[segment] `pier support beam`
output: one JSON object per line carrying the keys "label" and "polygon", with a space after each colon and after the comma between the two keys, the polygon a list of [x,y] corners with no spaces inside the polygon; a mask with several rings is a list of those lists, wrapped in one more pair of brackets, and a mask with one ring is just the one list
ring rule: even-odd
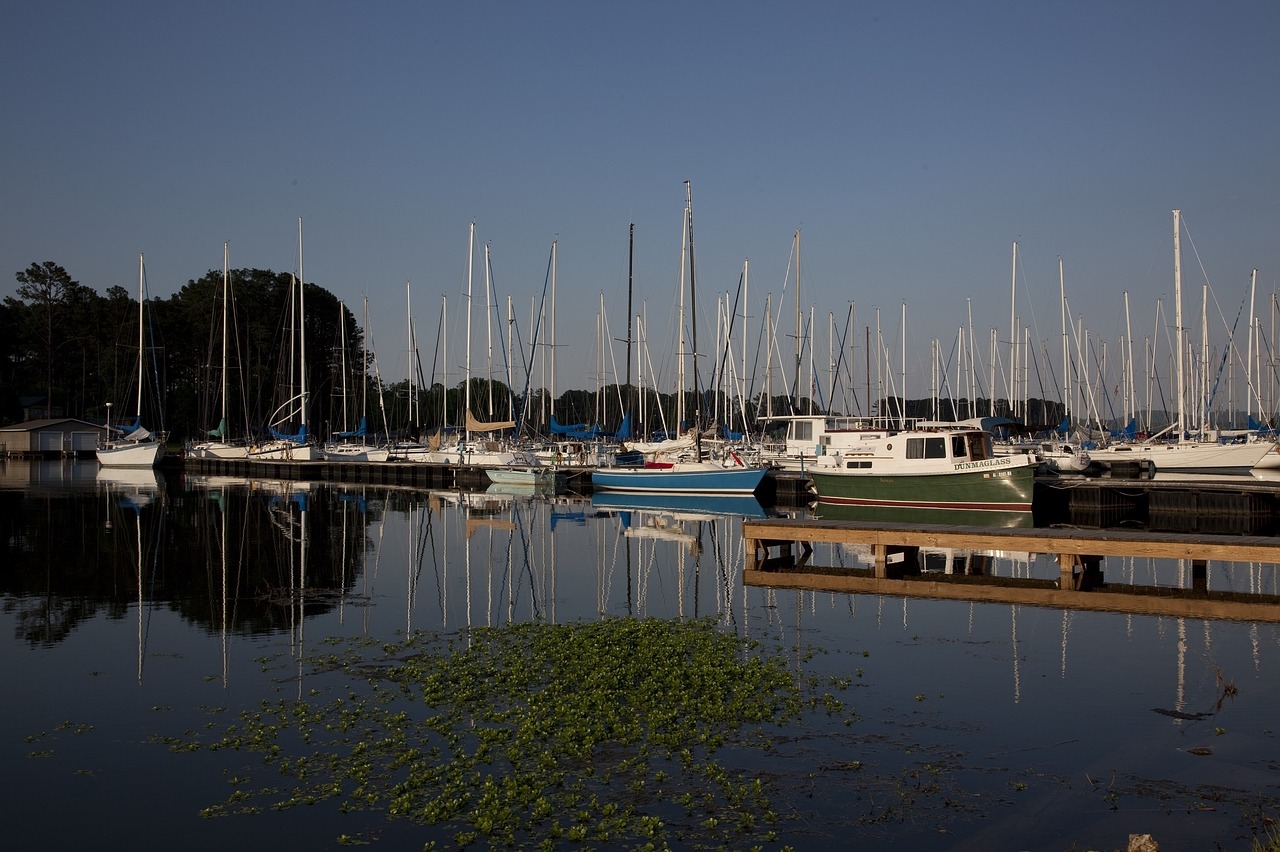
{"label": "pier support beam", "polygon": [[1102,557],[1089,555],[1061,553],[1056,556],[1060,569],[1059,589],[1081,591],[1101,584],[1102,580],[1101,563]]}

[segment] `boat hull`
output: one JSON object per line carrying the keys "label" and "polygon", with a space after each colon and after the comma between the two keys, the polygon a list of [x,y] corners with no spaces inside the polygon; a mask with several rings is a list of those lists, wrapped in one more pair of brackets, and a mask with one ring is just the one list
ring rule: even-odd
{"label": "boat hull", "polygon": [[155,467],[164,455],[165,444],[160,441],[141,441],[135,442],[109,443],[96,449],[97,460],[104,467]]}
{"label": "boat hull", "polygon": [[810,472],[820,505],[902,507],[975,511],[1031,511],[1036,465],[1021,463],[967,470],[914,474],[874,475],[854,472],[814,470]]}
{"label": "boat hull", "polygon": [[486,467],[485,472],[492,484],[530,487],[537,488],[552,488],[558,486],[558,479],[563,481],[563,475],[551,468],[540,468],[536,467],[514,468]]}
{"label": "boat hull", "polygon": [[312,444],[300,444],[290,441],[273,441],[250,449],[248,456],[250,461],[270,461],[305,462],[316,461],[322,458],[319,448]]}
{"label": "boat hull", "polygon": [[389,461],[390,451],[385,447],[354,445],[337,445],[323,448],[322,455],[326,461],[341,463],[377,463]]}
{"label": "boat hull", "polygon": [[755,494],[766,473],[766,468],[721,468],[695,464],[688,465],[677,464],[667,468],[624,468],[598,469],[592,472],[592,485],[595,490],[640,493],[695,494]]}
{"label": "boat hull", "polygon": [[592,508],[596,511],[665,513],[687,518],[737,517],[759,519],[768,517],[756,496],[740,494],[727,495],[675,494],[630,494],[623,492],[603,492],[592,495]]}
{"label": "boat hull", "polygon": [[1230,472],[1245,473],[1254,468],[1267,469],[1280,466],[1280,455],[1275,444],[1263,440],[1240,444],[1205,442],[1134,443],[1088,451],[1093,460],[1113,463],[1150,460],[1158,471]]}
{"label": "boat hull", "polygon": [[187,454],[189,458],[231,460],[248,458],[249,446],[242,444],[237,445],[219,442],[206,442],[190,446]]}

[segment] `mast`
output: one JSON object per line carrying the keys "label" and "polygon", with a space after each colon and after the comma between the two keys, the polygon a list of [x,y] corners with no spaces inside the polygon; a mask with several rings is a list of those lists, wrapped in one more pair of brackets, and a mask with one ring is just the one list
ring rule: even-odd
{"label": "mast", "polygon": [[348,370],[346,362],[346,339],[345,306],[340,299],[339,304],[340,350],[340,370],[342,378],[341,397],[341,420],[343,432],[350,431],[347,417],[348,395]]}
{"label": "mast", "polygon": [[691,198],[691,181],[685,181],[688,243],[691,338],[695,400],[694,418],[696,459],[701,462],[701,453],[702,403],[698,361],[696,280],[695,275],[693,225]]}
{"label": "mast", "polygon": [[140,253],[139,258],[138,341],[137,412],[137,422],[141,422],[142,410],[143,384],[144,334],[143,328],[144,316],[143,310],[145,286],[145,275],[144,256]]}
{"label": "mast", "polygon": [[1062,345],[1062,356],[1063,374],[1062,399],[1064,410],[1064,417],[1069,418],[1071,412],[1069,372],[1070,367],[1067,322],[1067,305],[1065,295],[1065,285],[1063,261],[1060,255],[1058,259],[1060,286],[1061,327]]}
{"label": "mast", "polygon": [[[628,321],[627,332],[626,365],[625,371],[627,392],[628,396],[632,396],[632,375],[631,371],[632,363],[633,323],[633,305],[632,301],[633,293],[634,247],[634,223],[630,223],[629,229],[628,254],[628,290],[627,311]],[[626,411],[622,414],[625,418]]]}
{"label": "mast", "polygon": [[905,410],[907,398],[906,381],[906,338],[907,304],[903,300],[901,315],[901,340],[900,347],[901,363],[900,368],[901,382],[900,386],[901,398],[899,417],[900,428],[905,429],[906,425]]}
{"label": "mast", "polygon": [[[1252,418],[1254,389],[1253,382],[1253,346],[1257,322],[1255,314],[1255,303],[1257,271],[1256,267],[1252,272],[1250,292],[1249,333],[1247,344],[1246,369],[1246,383],[1247,397],[1246,412],[1247,416],[1246,429],[1250,426],[1247,420]],[[1259,413],[1261,419],[1262,412],[1260,408]]]}
{"label": "mast", "polygon": [[493,420],[493,367],[492,363],[493,349],[493,342],[492,323],[494,308],[492,299],[493,295],[491,272],[490,244],[487,240],[484,246],[485,281],[486,297],[486,325],[487,347],[486,367],[487,389],[487,420]]}
{"label": "mast", "polygon": [[300,377],[299,393],[300,403],[300,433],[305,440],[307,436],[307,409],[308,403],[306,377],[305,310],[305,278],[303,272],[303,242],[302,217],[298,218],[299,279],[299,355]]}
{"label": "mast", "polygon": [[[1017,336],[1016,325],[1016,282],[1018,251],[1018,244],[1015,239],[1012,248],[1011,278],[1010,335],[1010,349],[1008,383],[1007,391],[1010,413],[1010,417],[1016,417],[1015,401]],[[994,399],[992,399],[992,412],[994,416]]]}
{"label": "mast", "polygon": [[464,417],[464,437],[470,441],[470,430],[466,415],[471,413],[471,326],[472,292],[474,249],[474,221],[469,228],[467,271],[466,350],[465,364]]}
{"label": "mast", "polygon": [[1182,436],[1185,429],[1185,406],[1184,401],[1185,383],[1183,341],[1183,333],[1182,300],[1181,296],[1182,280],[1180,238],[1180,210],[1174,209],[1173,215],[1174,267],[1175,299],[1175,342],[1177,350],[1176,365],[1178,442],[1182,442]]}
{"label": "mast", "polygon": [[[361,401],[361,426],[367,427],[366,417],[367,419],[368,361],[368,298],[364,295],[363,300],[362,339]],[[362,436],[362,444],[367,440]]]}
{"label": "mast", "polygon": [[229,255],[229,241],[224,241],[223,299],[222,322],[222,349],[221,353],[222,373],[222,387],[221,416],[219,427],[223,432],[221,440],[228,440],[226,423],[227,413],[227,386],[228,346],[227,339],[228,317],[229,279],[228,259]]}
{"label": "mast", "polygon": [[557,282],[557,240],[553,239],[551,250],[551,304],[550,327],[550,397],[549,401],[550,413],[547,427],[550,431],[550,422],[555,418],[556,390],[556,304]]}
{"label": "mast", "polygon": [[[690,201],[687,201],[682,217],[681,250],[679,282],[677,382],[677,408],[676,412],[677,434],[686,421],[685,412],[686,398],[685,391],[687,350],[685,339],[685,285],[686,259],[688,250],[687,237],[690,214]],[[688,190],[689,184],[686,180],[685,185]]]}
{"label": "mast", "polygon": [[[800,230],[796,229],[794,236],[794,251],[796,259],[796,292],[795,299],[796,309],[795,328],[796,348],[795,373],[793,387],[799,401],[801,371],[803,352],[803,332],[801,286]],[[812,400],[810,399],[809,413],[812,414]]]}
{"label": "mast", "polygon": [[1133,375],[1133,360],[1130,303],[1127,289],[1124,293],[1126,336],[1126,352],[1122,373],[1127,379],[1125,386],[1125,413],[1126,419],[1125,428],[1127,428],[1128,420],[1136,414],[1135,389]]}

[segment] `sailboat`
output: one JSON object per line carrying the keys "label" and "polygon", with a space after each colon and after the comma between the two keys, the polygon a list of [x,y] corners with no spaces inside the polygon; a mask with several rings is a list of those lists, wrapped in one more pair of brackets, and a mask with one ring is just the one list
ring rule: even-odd
{"label": "sailboat", "polygon": [[248,446],[242,443],[234,443],[229,440],[228,405],[228,338],[230,307],[230,284],[228,260],[228,243],[224,242],[222,308],[220,419],[218,425],[207,433],[207,439],[193,444],[187,449],[190,457],[200,459],[242,459],[248,456]]}
{"label": "sailboat", "polygon": [[[753,494],[759,488],[767,469],[759,466],[748,466],[737,456],[730,453],[727,463],[703,460],[701,448],[701,389],[698,383],[696,289],[694,269],[691,184],[686,180],[685,228],[685,249],[688,255],[690,303],[692,307],[692,345],[695,395],[699,401],[693,418],[694,454],[691,461],[651,462],[644,467],[627,467],[599,468],[592,472],[592,488],[601,491],[612,491],[681,494]],[[677,391],[682,399],[684,391],[682,387]]]}
{"label": "sailboat", "polygon": [[[146,349],[144,340],[145,278],[144,256],[140,252],[139,261],[138,360],[137,365],[137,402],[135,422],[130,426],[113,428],[109,421],[110,404],[108,402],[108,435],[118,431],[118,436],[105,441],[96,450],[97,459],[103,467],[154,467],[163,456],[165,434],[149,431],[142,424],[144,394],[147,387],[144,383],[144,366]],[[158,392],[158,387],[154,384],[150,387]]]}
{"label": "sailboat", "polygon": [[[288,327],[297,329],[296,341],[297,393],[293,393],[292,376],[288,386],[288,397],[273,413],[268,427],[272,439],[250,447],[248,456],[251,460],[270,461],[315,461],[321,458],[320,451],[312,440],[308,430],[308,409],[310,402],[307,385],[305,322],[305,289],[302,258],[302,221],[300,217],[298,224],[299,275],[291,281],[291,291],[288,303]],[[296,415],[299,430],[293,434],[282,433],[276,429],[294,421]],[[291,352],[289,358],[290,367],[295,366],[293,350],[294,335],[290,333]],[[294,295],[296,286],[296,308]]]}
{"label": "sailboat", "polygon": [[1280,446],[1270,441],[1254,438],[1240,443],[1188,438],[1185,407],[1184,330],[1182,315],[1181,232],[1180,210],[1173,210],[1175,292],[1175,320],[1177,419],[1169,428],[1176,429],[1176,438],[1171,441],[1152,440],[1125,442],[1089,451],[1092,459],[1111,463],[1146,460],[1154,464],[1157,471],[1228,473],[1248,473],[1252,468],[1274,468],[1280,460]]}
{"label": "sailboat", "polygon": [[[354,430],[345,429],[346,407],[346,383],[349,372],[346,367],[346,336],[345,311],[340,304],[339,320],[342,331],[341,349],[343,362],[343,407],[344,429],[333,436],[338,440],[329,442],[323,449],[324,458],[329,461],[348,462],[387,462],[391,453],[387,445],[376,446],[369,444],[367,411],[368,367],[368,346],[362,346],[361,385],[361,413],[358,427]],[[367,299],[364,301],[364,326],[367,335],[368,322]]]}

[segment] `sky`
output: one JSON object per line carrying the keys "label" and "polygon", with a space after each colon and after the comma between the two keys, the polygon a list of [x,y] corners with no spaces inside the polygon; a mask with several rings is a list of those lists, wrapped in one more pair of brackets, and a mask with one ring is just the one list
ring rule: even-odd
{"label": "sky", "polygon": [[948,354],[970,311],[983,360],[991,328],[1009,345],[1013,242],[1018,241],[1017,322],[1060,351],[1059,256],[1071,313],[1096,341],[1126,336],[1125,291],[1134,343],[1159,334],[1157,299],[1173,317],[1172,209],[1182,209],[1185,309],[1196,317],[1205,280],[1228,324],[1248,297],[1251,270],[1258,269],[1260,307],[1280,283],[1280,50],[1280,3],[1263,2],[645,2],[349,2],[104,3],[49,0],[10,7],[1,39],[0,297],[16,291],[15,272],[50,259],[99,293],[116,284],[135,289],[138,252],[145,253],[149,291],[163,298],[221,265],[226,240],[232,268],[296,269],[298,219],[303,219],[305,276],[350,304],[359,321],[367,296],[371,342],[386,380],[405,375],[407,281],[420,348],[432,350],[447,298],[450,383],[464,366],[469,226],[476,226],[472,308],[473,368],[488,361],[482,249],[487,242],[500,315],[510,295],[525,344],[531,340],[529,316],[542,297],[552,242],[557,243],[556,387],[596,387],[601,367],[597,317],[602,300],[615,355],[605,358],[606,383],[624,374],[629,227],[634,223],[633,309],[648,316],[647,359],[670,379],[680,277],[685,180],[692,186],[700,340],[713,338],[716,296],[734,292],[749,262],[745,322],[752,349],[770,299],[782,335],[795,335],[794,233],[800,230],[800,302],[820,328],[815,350],[825,362],[830,313],[840,334],[854,303],[858,364],[866,326],[879,322],[896,371],[906,349],[908,396],[928,395],[930,341]]}

